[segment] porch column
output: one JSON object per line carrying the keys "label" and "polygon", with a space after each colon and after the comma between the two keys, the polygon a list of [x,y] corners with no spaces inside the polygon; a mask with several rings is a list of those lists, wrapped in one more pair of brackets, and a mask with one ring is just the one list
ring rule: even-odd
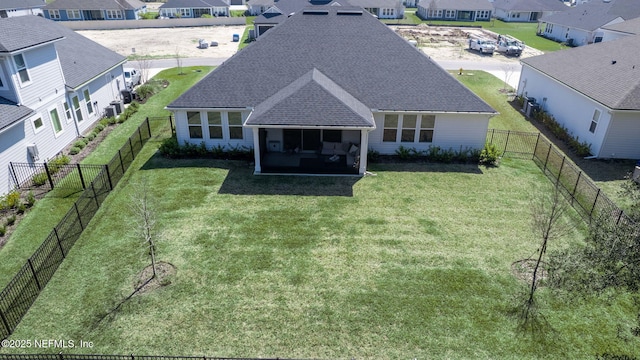
{"label": "porch column", "polygon": [[367,164],[368,142],[368,138],[369,130],[365,129],[362,129],[361,132],[360,151],[359,174],[363,175],[366,171]]}
{"label": "porch column", "polygon": [[260,147],[259,128],[256,127],[252,129],[253,133],[254,151],[254,158],[255,164],[254,173],[258,173],[257,174],[261,173],[261,167],[260,158],[261,160],[260,151]]}

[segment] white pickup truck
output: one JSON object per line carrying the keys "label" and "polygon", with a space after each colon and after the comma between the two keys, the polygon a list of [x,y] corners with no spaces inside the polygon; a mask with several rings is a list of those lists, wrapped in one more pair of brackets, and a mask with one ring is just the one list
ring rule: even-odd
{"label": "white pickup truck", "polygon": [[501,53],[508,56],[514,56],[519,57],[522,53],[525,47],[524,43],[510,36],[504,35],[499,35],[496,50]]}
{"label": "white pickup truck", "polygon": [[495,47],[494,43],[492,41],[485,39],[477,38],[473,38],[469,40],[469,49],[478,51],[483,54],[493,54]]}

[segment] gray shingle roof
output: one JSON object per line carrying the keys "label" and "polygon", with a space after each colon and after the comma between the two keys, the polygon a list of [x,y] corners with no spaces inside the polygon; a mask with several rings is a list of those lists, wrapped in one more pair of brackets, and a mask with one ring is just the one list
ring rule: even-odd
{"label": "gray shingle roof", "polygon": [[467,10],[493,10],[494,8],[492,4],[487,0],[421,0],[418,6],[426,8],[429,8],[432,2],[435,9]]}
{"label": "gray shingle roof", "polygon": [[629,36],[617,40],[605,42],[554,52],[543,55],[522,59],[522,63],[536,69],[550,77],[612,109],[629,110],[640,110],[640,57],[637,56],[637,52],[640,47],[640,36]]}
{"label": "gray shingle roof", "polygon": [[145,6],[145,4],[139,0],[56,0],[53,2],[46,5],[44,9],[68,9],[91,10],[133,10],[141,8]]}
{"label": "gray shingle roof", "polygon": [[254,107],[315,68],[370,109],[457,112],[496,113],[492,108],[460,83],[452,76],[378,20],[360,8],[340,6],[312,7],[315,12],[324,10],[324,14],[309,14],[306,10],[295,14],[286,21],[265,33],[257,41],[240,51],[168,106],[173,109],[186,108],[241,108]]}
{"label": "gray shingle roof", "polygon": [[0,0],[0,9],[15,9],[36,8],[42,8],[46,5],[44,0]]}
{"label": "gray shingle roof", "polygon": [[589,31],[593,31],[618,18],[629,20],[640,16],[640,6],[637,0],[613,0],[610,2],[596,1],[594,0],[568,9],[564,11],[550,15],[545,16],[540,19],[541,22],[551,23]]}
{"label": "gray shingle roof", "polygon": [[[11,51],[32,46],[44,40],[59,39],[55,44],[67,87],[76,88],[106,71],[126,61],[126,58],[53,21],[37,16],[32,15],[0,19],[0,51]],[[9,43],[10,49],[4,50],[5,43]],[[18,43],[22,41],[26,41],[22,46]]]}
{"label": "gray shingle roof", "polygon": [[640,17],[633,19],[624,21],[620,23],[604,26],[601,28],[604,29],[630,34],[640,35]]}
{"label": "gray shingle roof", "polygon": [[561,1],[555,0],[494,0],[493,5],[495,9],[501,9],[507,11],[539,12],[548,11],[563,11],[569,9]]}
{"label": "gray shingle roof", "polygon": [[225,7],[230,5],[221,0],[169,0],[159,7],[163,9],[172,8],[192,8],[215,7]]}
{"label": "gray shingle roof", "polygon": [[353,127],[366,127],[371,128],[375,127],[373,116],[369,108],[356,99],[334,82],[319,71],[314,68],[258,105],[245,123],[249,125],[330,126]]}
{"label": "gray shingle roof", "polygon": [[0,53],[17,51],[50,42],[62,39],[63,35],[56,32],[52,32],[46,27],[34,27],[32,19],[36,16],[20,16],[0,19]]}
{"label": "gray shingle roof", "polygon": [[366,8],[396,8],[402,5],[402,0],[346,0],[345,2],[351,5]]}
{"label": "gray shingle roof", "polygon": [[280,13],[263,13],[255,18],[254,20],[254,24],[278,24],[282,22],[288,18],[284,15]]}
{"label": "gray shingle roof", "polygon": [[33,110],[25,106],[15,104],[16,103],[2,97],[0,97],[0,131],[10,126],[28,116],[33,112]]}

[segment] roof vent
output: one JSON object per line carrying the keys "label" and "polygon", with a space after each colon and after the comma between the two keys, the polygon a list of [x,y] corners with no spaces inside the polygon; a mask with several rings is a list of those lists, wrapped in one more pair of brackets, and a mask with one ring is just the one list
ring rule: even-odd
{"label": "roof vent", "polygon": [[612,60],[611,63],[613,65],[614,65],[618,62],[616,60]]}
{"label": "roof vent", "polygon": [[303,9],[303,14],[310,15],[328,15],[328,10],[323,10],[309,9],[305,9],[304,11]]}
{"label": "roof vent", "polygon": [[337,15],[362,15],[364,11],[360,10],[338,10],[337,13]]}

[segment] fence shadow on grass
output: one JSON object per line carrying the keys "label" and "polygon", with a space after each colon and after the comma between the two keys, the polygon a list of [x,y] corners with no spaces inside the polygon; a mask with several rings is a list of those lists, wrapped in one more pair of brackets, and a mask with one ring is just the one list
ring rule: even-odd
{"label": "fence shadow on grass", "polygon": [[410,172],[417,173],[415,172],[432,173],[450,173],[483,174],[482,168],[477,164],[466,164],[452,163],[450,164],[430,162],[402,162],[398,163],[386,162],[369,162],[367,169],[372,172],[380,171],[403,172]]}

